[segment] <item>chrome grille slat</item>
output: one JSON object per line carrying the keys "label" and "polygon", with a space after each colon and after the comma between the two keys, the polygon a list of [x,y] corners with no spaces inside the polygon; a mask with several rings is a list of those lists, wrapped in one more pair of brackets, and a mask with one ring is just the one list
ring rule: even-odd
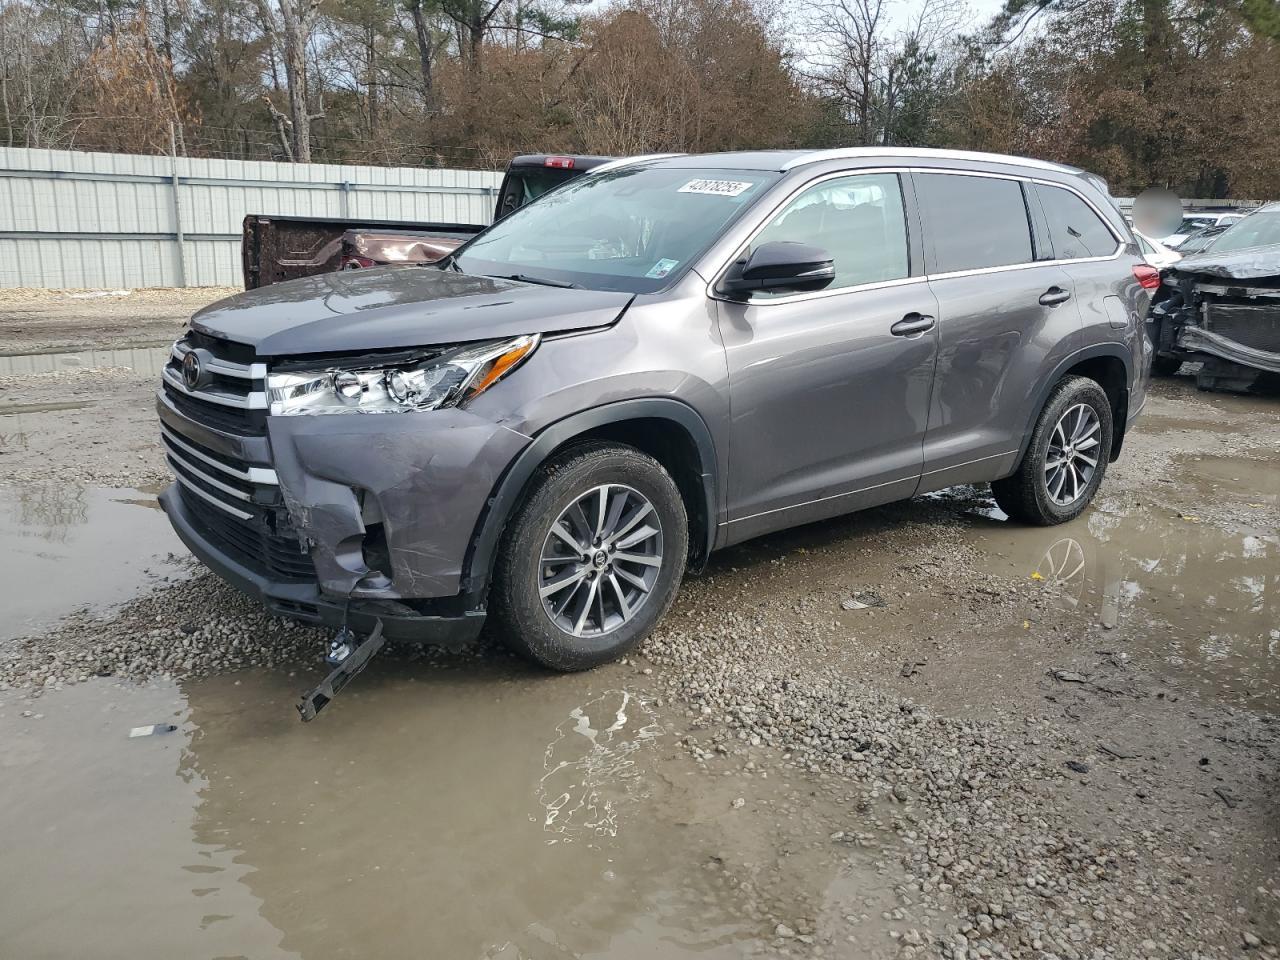
{"label": "chrome grille slat", "polygon": [[[241,364],[219,358],[214,358],[206,365],[209,372],[228,377],[252,380],[263,380],[266,375],[266,363]],[[172,358],[180,363],[185,355],[192,348],[184,343],[179,341],[174,343],[171,352]]]}
{"label": "chrome grille slat", "polygon": [[166,384],[184,395],[221,405],[253,410],[266,410],[268,405],[266,391],[250,391],[240,396],[209,390],[190,390],[183,381],[180,373],[167,365],[163,371],[163,378]]}
{"label": "chrome grille slat", "polygon": [[179,473],[175,473],[175,479],[184,489],[193,493],[205,501],[242,520],[250,520],[254,514],[240,510],[210,494],[187,479]]}
{"label": "chrome grille slat", "polygon": [[175,476],[179,467],[213,487],[229,495],[245,502],[252,502],[251,494],[237,489],[206,473],[171,450],[165,455],[171,467],[175,467]]}
{"label": "chrome grille slat", "polygon": [[196,458],[205,464],[228,475],[249,483],[278,486],[278,476],[273,469],[250,466],[242,470],[233,467],[203,453],[182,438],[162,422],[161,426],[163,439],[168,443],[178,448],[183,453]]}

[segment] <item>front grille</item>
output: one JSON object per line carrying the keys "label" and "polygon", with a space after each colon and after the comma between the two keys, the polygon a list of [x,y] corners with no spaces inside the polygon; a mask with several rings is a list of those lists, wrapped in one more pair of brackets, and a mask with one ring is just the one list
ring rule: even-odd
{"label": "front grille", "polygon": [[281,511],[254,510],[249,519],[238,518],[211,504],[184,486],[181,491],[185,509],[205,537],[241,564],[276,581],[314,582],[316,578],[314,563],[293,531],[286,529]]}
{"label": "front grille", "polygon": [[167,397],[174,406],[186,416],[223,432],[245,436],[261,436],[265,434],[265,418],[262,411],[246,411],[215,405],[181,393],[166,382],[164,388]]}
{"label": "front grille", "polygon": [[1235,302],[1206,298],[1203,322],[1206,330],[1253,349],[1272,352],[1280,352],[1280,303],[1263,303]]}
{"label": "front grille", "polygon": [[[235,344],[192,332],[175,344],[168,362],[162,372],[163,387],[167,397],[184,415],[221,431],[241,435],[260,436],[265,433],[267,409],[266,366],[260,362],[244,362],[246,345]],[[194,388],[184,382],[183,365],[186,355],[193,352],[199,357],[202,376]]]}
{"label": "front grille", "polygon": [[[247,461],[210,448],[183,432],[180,422],[162,424],[162,443],[166,458],[178,484],[184,509],[203,537],[240,564],[274,581],[315,582],[317,573],[306,546],[292,527],[281,497],[277,475],[270,466]],[[222,432],[240,435],[263,435],[266,421],[266,365],[253,360],[247,348],[193,332],[175,345],[164,373],[164,389],[171,403],[186,418]],[[193,388],[186,385],[182,375],[183,359],[195,350],[203,372]]]}

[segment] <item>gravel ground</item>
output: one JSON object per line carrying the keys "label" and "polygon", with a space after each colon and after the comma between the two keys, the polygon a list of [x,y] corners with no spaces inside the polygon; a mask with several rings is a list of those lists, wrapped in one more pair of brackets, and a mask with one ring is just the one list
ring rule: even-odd
{"label": "gravel ground", "polygon": [[[683,717],[683,744],[709,775],[807,777],[814,790],[852,800],[845,822],[814,821],[832,844],[860,845],[874,835],[905,880],[895,887],[890,952],[905,957],[1176,958],[1280,955],[1280,723],[1261,699],[1243,703],[1191,690],[1142,655],[1153,622],[1139,618],[1106,626],[1090,606],[1064,613],[1049,584],[993,571],[971,535],[973,512],[991,509],[983,490],[964,489],[757,541],[717,556],[706,576],[688,581],[670,617],[630,663],[605,669],[633,671],[659,701]],[[93,675],[198,677],[249,667],[296,664],[314,673],[321,632],[270,617],[207,573],[163,587],[105,617],[74,616],[53,631],[12,644],[0,656],[0,688],[19,689],[26,698]],[[1261,484],[1276,482],[1280,404],[1196,393],[1177,381],[1161,383],[1141,429],[1108,477],[1097,515],[1143,504],[1170,519],[1228,530],[1243,517],[1275,529],[1280,490],[1261,490],[1258,501],[1218,490],[1211,469],[1256,470]],[[89,372],[0,382],[0,402],[40,404],[62,397],[94,401],[83,409],[24,413],[23,441],[0,442],[9,481],[55,476],[142,486],[162,477],[149,404],[150,380],[122,372]],[[859,909],[834,919],[780,917],[774,930],[777,955],[846,956]],[[484,646],[466,656],[502,656]],[[1275,607],[1274,587],[1258,601]]]}

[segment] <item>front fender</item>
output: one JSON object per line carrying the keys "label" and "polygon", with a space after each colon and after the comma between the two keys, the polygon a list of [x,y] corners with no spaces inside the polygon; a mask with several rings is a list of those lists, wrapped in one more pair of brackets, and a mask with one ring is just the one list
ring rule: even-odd
{"label": "front fender", "polygon": [[464,567],[463,589],[473,605],[481,602],[490,582],[496,551],[503,530],[533,474],[555,451],[574,438],[610,424],[642,419],[666,420],[686,431],[696,446],[700,462],[698,466],[706,520],[702,556],[709,555],[714,546],[718,516],[717,459],[712,433],[701,415],[685,402],[665,397],[641,397],[613,402],[570,415],[543,428],[514,460],[495,485],[475,528]]}

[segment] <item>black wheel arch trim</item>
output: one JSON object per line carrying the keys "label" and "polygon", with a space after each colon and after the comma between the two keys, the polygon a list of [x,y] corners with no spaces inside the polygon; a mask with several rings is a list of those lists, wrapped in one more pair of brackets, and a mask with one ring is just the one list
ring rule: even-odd
{"label": "black wheel arch trim", "polygon": [[[1074,352],[1060,360],[1048,377],[1043,378],[1034,402],[1031,407],[1031,413],[1025,425],[1013,469],[1015,472],[1025,456],[1037,423],[1052,391],[1069,369],[1087,360],[1104,357],[1119,359],[1124,367],[1124,396],[1126,409],[1133,375],[1132,357],[1129,350],[1121,343],[1112,342],[1091,345]],[[1125,423],[1113,423],[1113,452],[1110,459],[1114,460],[1125,431]]]}
{"label": "black wheel arch trim", "polygon": [[697,564],[690,564],[694,573],[703,565],[714,547],[718,516],[716,477],[717,467],[715,447],[710,429],[699,413],[685,402],[671,398],[651,397],[616,401],[573,414],[543,428],[512,462],[496,483],[473,532],[463,570],[462,591],[470,605],[482,605],[490,582],[497,549],[503,529],[535,471],[563,444],[577,436],[610,424],[641,419],[668,420],[684,429],[696,445],[700,461],[699,470],[706,522]]}

